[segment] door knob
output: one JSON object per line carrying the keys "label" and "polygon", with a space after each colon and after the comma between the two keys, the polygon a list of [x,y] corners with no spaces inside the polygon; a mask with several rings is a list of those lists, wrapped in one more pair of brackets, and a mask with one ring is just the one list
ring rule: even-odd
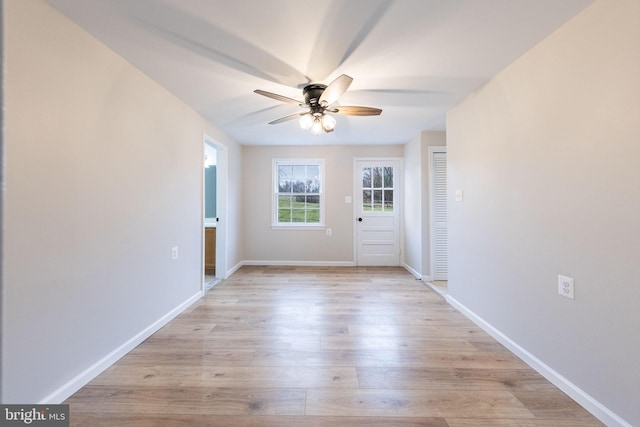
{"label": "door knob", "polygon": [[362,222],[363,220],[362,216],[361,218],[360,216],[358,219],[359,222]]}

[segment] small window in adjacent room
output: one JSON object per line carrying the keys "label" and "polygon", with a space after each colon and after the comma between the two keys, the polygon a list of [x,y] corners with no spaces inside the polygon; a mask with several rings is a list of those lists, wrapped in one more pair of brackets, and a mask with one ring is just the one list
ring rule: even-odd
{"label": "small window in adjacent room", "polygon": [[291,226],[295,227],[306,226],[324,226],[324,207],[323,186],[324,164],[323,160],[301,160],[283,159],[273,161],[274,196],[273,201],[273,226]]}

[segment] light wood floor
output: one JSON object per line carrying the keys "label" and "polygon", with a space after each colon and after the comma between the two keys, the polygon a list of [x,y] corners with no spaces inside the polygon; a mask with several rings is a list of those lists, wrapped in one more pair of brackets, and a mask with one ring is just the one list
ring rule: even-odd
{"label": "light wood floor", "polygon": [[267,427],[298,426],[429,426],[472,427],[529,426],[602,426],[587,412],[446,303],[438,294],[400,268],[317,268],[243,267],[230,278],[216,285],[206,296],[66,401],[70,404],[72,426],[244,426]]}

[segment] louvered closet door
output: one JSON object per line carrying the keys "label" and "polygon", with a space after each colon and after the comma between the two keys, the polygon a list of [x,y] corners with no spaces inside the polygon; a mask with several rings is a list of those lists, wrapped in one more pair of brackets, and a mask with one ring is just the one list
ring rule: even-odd
{"label": "louvered closet door", "polygon": [[446,163],[446,152],[434,152],[432,157],[433,165],[433,201],[434,225],[433,230],[434,234],[433,239],[434,260],[433,267],[433,280],[447,280],[448,274],[448,252],[447,229],[447,186]]}

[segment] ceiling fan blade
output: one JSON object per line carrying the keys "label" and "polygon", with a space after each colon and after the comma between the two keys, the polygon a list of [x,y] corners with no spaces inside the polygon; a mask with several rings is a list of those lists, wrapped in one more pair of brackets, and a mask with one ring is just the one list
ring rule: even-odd
{"label": "ceiling fan blade", "polygon": [[179,2],[156,2],[153,6],[154,13],[149,13],[149,2],[130,2],[114,2],[119,4],[114,7],[113,11],[131,18],[134,24],[140,24],[157,35],[180,48],[239,71],[260,78],[288,86],[296,86],[304,82],[310,83],[311,79],[287,63],[252,43],[245,37],[237,36],[221,27],[203,15],[192,14]]}
{"label": "ceiling fan blade", "polygon": [[361,1],[333,1],[323,17],[317,16],[323,20],[319,28],[333,29],[329,31],[322,31],[318,34],[310,54],[310,59],[306,70],[313,81],[321,81],[337,69],[351,56],[376,28],[394,2],[393,0],[363,0]]}
{"label": "ceiling fan blade", "polygon": [[270,122],[268,124],[272,125],[277,124],[291,120],[295,119],[307,113],[305,112],[302,112],[298,113],[292,114]]}
{"label": "ceiling fan blade", "polygon": [[283,102],[298,105],[304,105],[304,103],[300,101],[280,95],[273,93],[261,90],[257,89],[259,90],[254,90],[255,93]]}
{"label": "ceiling fan blade", "polygon": [[327,86],[323,92],[319,100],[320,104],[326,103],[326,105],[331,105],[337,101],[341,95],[345,93],[351,84],[354,79],[344,74],[342,74]]}
{"label": "ceiling fan blade", "polygon": [[332,109],[330,111],[338,114],[356,116],[364,116],[381,115],[382,110],[377,108],[357,106],[340,106]]}

